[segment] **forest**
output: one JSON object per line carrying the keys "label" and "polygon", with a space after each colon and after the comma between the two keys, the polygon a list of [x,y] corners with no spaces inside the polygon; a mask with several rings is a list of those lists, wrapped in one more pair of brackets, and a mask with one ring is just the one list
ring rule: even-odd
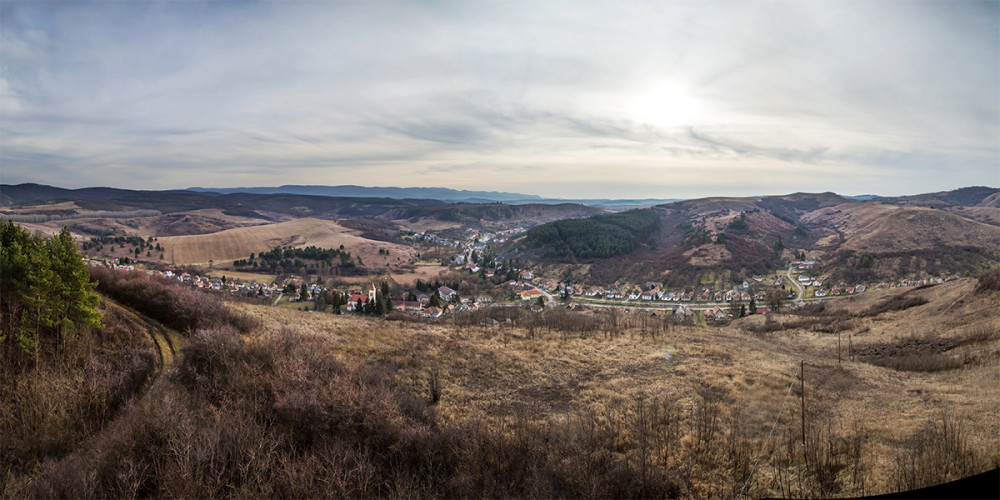
{"label": "forest", "polygon": [[535,226],[527,231],[524,245],[529,248],[548,247],[543,255],[548,258],[607,258],[629,253],[649,237],[659,224],[659,216],[651,210],[636,209],[620,213],[599,215],[583,219],[566,219]]}
{"label": "forest", "polygon": [[331,249],[312,246],[301,248],[281,247],[257,254],[251,254],[248,259],[242,259],[234,261],[233,266],[238,269],[260,271],[275,272],[281,269],[306,268],[307,263],[303,260],[313,261],[309,264],[309,268],[313,268],[316,262],[328,267],[338,266],[342,268],[353,268],[356,264],[353,260],[351,254],[341,245],[339,249]]}

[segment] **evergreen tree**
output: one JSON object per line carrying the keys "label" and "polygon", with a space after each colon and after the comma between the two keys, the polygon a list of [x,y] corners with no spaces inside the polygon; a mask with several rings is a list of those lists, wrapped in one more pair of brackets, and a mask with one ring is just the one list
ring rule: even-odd
{"label": "evergreen tree", "polygon": [[99,300],[93,292],[95,285],[91,282],[80,253],[68,230],[64,229],[57,235],[50,238],[33,235],[11,221],[0,222],[0,294],[3,298],[0,307],[0,357],[16,362],[18,353],[33,355],[37,364],[44,338],[55,339],[57,345],[63,346],[70,337],[82,330],[100,328],[100,313],[95,310]]}
{"label": "evergreen tree", "polygon": [[751,315],[756,314],[756,312],[757,306],[755,301],[755,297],[751,296],[751,297],[748,310],[748,314]]}
{"label": "evergreen tree", "polygon": [[68,230],[64,228],[59,234],[48,240],[48,249],[52,271],[55,276],[49,299],[53,304],[53,326],[58,328],[61,341],[65,342],[65,336],[72,333],[79,327],[99,328],[101,315],[95,309],[99,303],[99,298],[92,292],[97,285],[90,281],[89,273],[81,260],[81,256]]}

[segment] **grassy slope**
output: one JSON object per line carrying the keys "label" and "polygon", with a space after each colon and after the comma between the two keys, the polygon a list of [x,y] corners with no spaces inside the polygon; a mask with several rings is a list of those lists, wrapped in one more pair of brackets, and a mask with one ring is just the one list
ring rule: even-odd
{"label": "grassy slope", "polygon": [[[523,327],[485,328],[460,326],[451,322],[411,323],[293,311],[244,304],[234,306],[260,320],[262,326],[244,337],[218,330],[189,340],[171,375],[156,382],[151,393],[75,455],[46,465],[8,485],[7,495],[210,496],[626,496],[735,497],[761,449],[763,456],[745,495],[846,496],[884,492],[908,486],[906,472],[941,480],[998,466],[996,415],[1000,411],[998,290],[974,293],[975,280],[962,280],[933,287],[874,293],[832,302],[823,311],[772,318],[751,317],[719,329],[667,326],[643,316],[626,316],[590,318],[591,328],[581,333]],[[945,371],[913,372],[879,366],[884,357],[905,354],[917,344],[966,361]],[[800,457],[797,366],[804,361],[810,465],[804,466]],[[860,357],[836,366],[836,330],[851,334]],[[948,440],[927,430],[945,420],[952,423]],[[429,406],[434,376],[440,381],[440,403]],[[778,421],[773,439],[764,443],[773,422]],[[573,320],[567,315],[552,324],[566,326]]]}
{"label": "grassy slope", "polygon": [[[635,333],[608,340],[598,332],[586,334],[539,333],[531,340],[523,330],[457,329],[444,324],[416,325],[377,322],[359,318],[256,309],[250,310],[273,329],[292,323],[304,332],[332,340],[336,355],[398,368],[398,375],[418,394],[429,398],[429,375],[437,370],[444,387],[439,411],[444,420],[483,419],[496,422],[523,417],[542,420],[569,418],[581,412],[611,408],[629,415],[637,399],[671,398],[691,425],[707,398],[715,402],[721,419],[739,419],[746,433],[759,443],[778,413],[790,384],[798,396],[796,378],[799,360],[806,361],[807,416],[812,432],[850,433],[859,426],[871,433],[863,465],[867,475],[863,489],[845,476],[839,478],[845,491],[856,493],[892,490],[894,461],[909,439],[930,422],[946,418],[961,423],[974,448],[989,455],[1000,432],[995,416],[1000,409],[1000,388],[994,383],[1000,375],[997,353],[1000,316],[995,310],[997,294],[971,295],[975,280],[964,280],[908,293],[928,299],[927,305],[849,320],[897,292],[865,295],[859,300],[842,300],[831,308],[844,310],[832,317],[783,317],[788,328],[768,333],[753,333],[756,317],[723,329],[676,327],[668,334],[654,338]],[[874,345],[896,345],[907,339],[932,343],[971,336],[980,339],[947,351],[947,355],[970,360],[962,369],[928,373],[896,370],[875,365],[875,357],[864,356],[837,366],[837,334],[814,331],[837,320],[843,318],[843,355],[846,359],[848,333],[858,351]],[[783,412],[778,432],[798,436],[798,399]],[[774,485],[757,484],[753,494],[779,494]],[[690,436],[679,445],[692,454],[697,441]],[[761,471],[761,479],[773,479],[776,469]],[[696,491],[721,492],[708,483]],[[699,480],[712,482],[706,468]]]}
{"label": "grassy slope", "polygon": [[[159,238],[158,242],[165,248],[164,255],[167,260],[175,259],[176,263],[207,265],[210,258],[220,264],[234,260],[247,258],[250,254],[269,250],[277,246],[293,246],[297,247],[313,245],[326,248],[337,248],[342,245],[355,256],[361,256],[366,265],[385,265],[399,258],[405,264],[415,252],[412,248],[403,245],[366,239],[356,235],[356,231],[347,229],[332,221],[304,218],[280,223],[232,229],[205,235],[176,236]],[[381,257],[377,251],[381,248],[390,249],[390,258]]]}

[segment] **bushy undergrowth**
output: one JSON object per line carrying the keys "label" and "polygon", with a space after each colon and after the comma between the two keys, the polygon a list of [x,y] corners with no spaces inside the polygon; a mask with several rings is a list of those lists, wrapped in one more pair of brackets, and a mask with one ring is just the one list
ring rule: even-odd
{"label": "bushy undergrowth", "polygon": [[230,309],[216,296],[186,287],[172,280],[149,275],[142,272],[121,272],[97,266],[90,268],[91,277],[98,282],[98,290],[117,301],[127,305],[160,322],[183,333],[189,334],[201,329],[206,329],[230,325],[245,333],[255,328],[257,322],[248,316]]}
{"label": "bushy undergrowth", "polygon": [[962,368],[964,364],[962,358],[939,353],[922,353],[918,354],[906,354],[875,359],[871,361],[872,364],[889,368],[900,371],[929,372],[934,372],[952,370]]}
{"label": "bushy undergrowth", "polygon": [[[721,387],[705,386],[686,396],[668,394],[621,397],[538,420],[522,418],[441,420],[434,405],[403,386],[392,365],[351,362],[338,357],[323,338],[289,331],[244,335],[227,326],[198,332],[187,342],[171,373],[77,454],[40,465],[31,479],[8,487],[5,496],[54,497],[236,497],[240,498],[391,497],[617,497],[732,497],[772,494],[806,497],[870,491],[874,481],[871,434],[863,428],[834,429],[810,413],[805,456],[799,440],[799,420],[792,410],[781,415],[777,433],[767,446],[763,440],[773,413],[757,414]],[[907,446],[915,451],[896,461],[894,487],[908,486],[908,478],[936,465],[941,455],[928,447],[947,446],[948,477],[980,469],[984,458],[948,430],[925,439],[916,434]],[[763,451],[764,465],[755,461]]]}
{"label": "bushy undergrowth", "polygon": [[916,489],[956,480],[982,472],[969,443],[969,435],[959,422],[944,416],[938,421],[929,422],[921,429],[908,438],[903,449],[898,452],[893,463],[892,477],[895,489],[902,491]]}
{"label": "bushy undergrowth", "polygon": [[976,293],[984,293],[988,291],[996,291],[1000,290],[1000,267],[998,267],[981,274],[978,278],[976,289]]}
{"label": "bushy undergrowth", "polygon": [[[114,431],[101,436],[88,453],[48,465],[26,494],[44,497],[88,496],[105,497],[163,496],[215,497],[672,497],[683,491],[684,483],[678,476],[638,460],[627,451],[627,435],[601,421],[606,415],[541,423],[514,421],[497,428],[476,420],[452,424],[439,423],[432,405],[393,384],[391,374],[370,366],[333,360],[318,340],[286,332],[267,337],[244,338],[228,327],[198,333],[188,342],[166,387],[134,408]],[[650,405],[637,425],[654,426]]]}
{"label": "bushy undergrowth", "polygon": [[492,307],[454,315],[452,323],[462,327],[477,326],[517,327],[525,330],[530,338],[541,332],[549,333],[557,332],[565,336],[572,334],[587,337],[598,335],[607,338],[617,337],[627,331],[635,331],[641,335],[654,337],[666,333],[675,324],[671,315],[663,316],[639,313],[635,314],[626,314],[616,309],[611,308],[601,311],[585,312],[568,310],[562,307],[557,307],[537,312],[524,307],[514,306]]}
{"label": "bushy undergrowth", "polygon": [[[124,314],[117,307],[104,307],[103,328],[83,330],[61,337],[58,349],[51,349],[29,366],[24,363],[0,366],[0,476],[7,478],[31,473],[40,463],[65,457],[110,424],[148,384],[157,367],[157,357],[145,324]],[[120,273],[101,268],[90,268],[91,276],[100,282],[100,291],[178,330],[190,332],[197,328],[211,326],[250,331],[256,323],[246,316],[231,310],[218,297],[200,293],[138,273]]]}
{"label": "bushy undergrowth", "polygon": [[916,296],[904,294],[895,295],[872,306],[858,316],[876,316],[883,313],[893,311],[900,311],[926,304],[928,303],[927,298]]}
{"label": "bushy undergrowth", "polygon": [[44,461],[62,458],[75,449],[89,437],[110,423],[133,396],[143,388],[156,368],[156,358],[145,334],[112,310],[104,313],[104,329],[91,335],[81,336],[69,348],[46,358],[39,365],[22,371],[0,370],[3,381],[0,396],[0,477],[10,477],[28,472]]}

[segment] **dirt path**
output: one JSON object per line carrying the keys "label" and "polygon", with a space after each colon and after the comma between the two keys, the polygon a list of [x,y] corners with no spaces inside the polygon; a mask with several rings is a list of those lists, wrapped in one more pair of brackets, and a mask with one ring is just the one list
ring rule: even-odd
{"label": "dirt path", "polygon": [[106,296],[102,296],[107,308],[113,308],[123,315],[144,326],[156,346],[160,362],[160,367],[156,377],[162,376],[172,363],[182,344],[182,338],[179,333],[154,320],[139,314]]}

